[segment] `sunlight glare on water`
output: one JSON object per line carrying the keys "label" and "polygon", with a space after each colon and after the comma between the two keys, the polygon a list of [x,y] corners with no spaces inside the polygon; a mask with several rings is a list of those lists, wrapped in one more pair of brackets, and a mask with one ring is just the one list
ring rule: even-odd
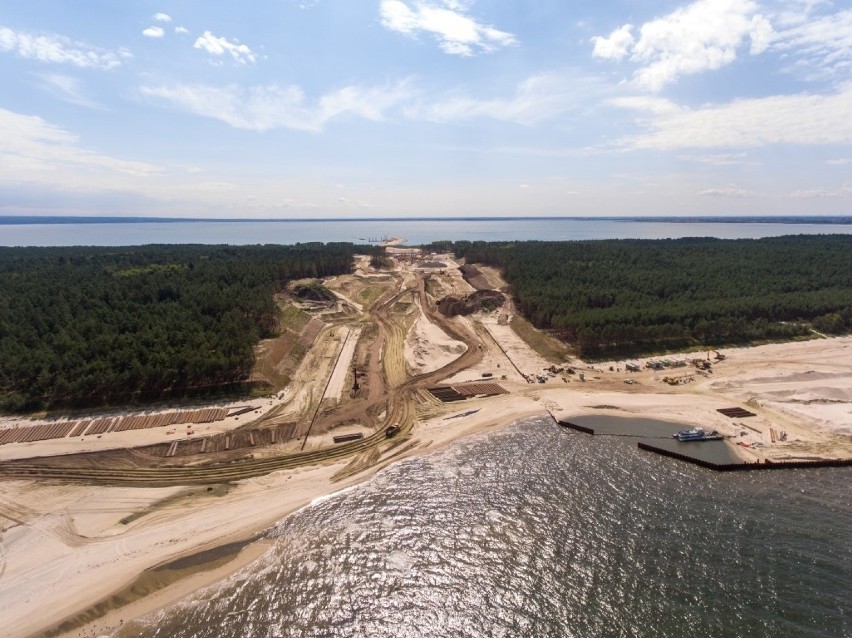
{"label": "sunlight glare on water", "polygon": [[621,636],[814,636],[850,636],[850,589],[852,573],[849,545],[838,540],[852,538],[852,500],[848,469],[717,474],[637,450],[632,440],[588,436],[561,429],[546,419],[531,419],[502,431],[457,443],[448,450],[396,464],[356,489],[319,502],[282,521],[271,533],[276,546],[262,559],[223,584],[161,614],[126,626],[119,636],[169,637],[426,636],[543,636],[566,637]]}

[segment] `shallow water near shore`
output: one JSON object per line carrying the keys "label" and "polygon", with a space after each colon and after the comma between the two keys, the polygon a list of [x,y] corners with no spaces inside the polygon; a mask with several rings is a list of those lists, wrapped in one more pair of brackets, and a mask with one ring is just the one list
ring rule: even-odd
{"label": "shallow water near shore", "polygon": [[221,584],[155,616],[127,624],[116,636],[208,638],[227,636],[565,636],[843,636],[852,634],[852,557],[847,539],[852,538],[852,470],[844,468],[723,475],[638,450],[630,438],[593,437],[561,428],[548,419],[536,417],[497,432],[458,442],[445,450],[395,464],[360,487],[323,500],[283,520],[270,534],[276,544],[262,559]]}

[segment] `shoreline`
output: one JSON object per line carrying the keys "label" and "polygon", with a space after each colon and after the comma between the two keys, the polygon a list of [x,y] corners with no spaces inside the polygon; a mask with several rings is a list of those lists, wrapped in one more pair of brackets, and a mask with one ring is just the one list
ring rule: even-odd
{"label": "shoreline", "polygon": [[[188,600],[203,590],[225,582],[244,568],[257,561],[274,546],[274,540],[265,537],[266,533],[285,520],[318,502],[368,482],[380,471],[387,467],[412,458],[437,452],[456,442],[468,437],[510,427],[523,419],[547,414],[546,409],[519,416],[511,421],[494,424],[487,423],[457,437],[444,440],[434,446],[428,445],[424,449],[398,455],[362,472],[360,478],[343,487],[337,488],[315,496],[303,505],[294,509],[270,525],[242,541],[233,541],[205,550],[193,551],[173,559],[163,565],[146,569],[129,584],[118,588],[106,598],[64,619],[47,629],[41,629],[25,637],[66,638],[81,636],[97,636],[119,629],[125,622],[137,620]],[[191,560],[200,555],[216,551],[235,543],[244,543],[243,547],[230,559],[223,564],[207,569],[202,565],[195,571],[179,578],[166,586],[143,595],[127,604],[110,609],[105,614],[85,623],[75,623],[66,629],[58,630],[60,626],[88,613],[130,588],[147,574],[183,560]]]}
{"label": "shoreline", "polygon": [[[527,399],[525,408],[515,405],[485,406],[475,418],[451,425],[438,416],[420,423],[403,450],[396,449],[373,466],[336,481],[334,475],[347,467],[350,460],[277,472],[237,483],[232,489],[206,503],[194,505],[176,517],[165,511],[165,521],[149,521],[163,512],[148,513],[116,533],[113,526],[105,530],[110,533],[94,542],[102,551],[89,551],[90,544],[57,552],[54,541],[39,534],[30,541],[47,545],[49,567],[30,556],[15,556],[20,564],[11,564],[5,593],[10,595],[0,612],[4,614],[8,635],[26,638],[49,635],[59,638],[96,635],[107,628],[117,629],[123,622],[143,617],[188,598],[202,589],[223,581],[264,554],[272,544],[261,536],[284,519],[317,501],[370,480],[377,472],[394,463],[437,450],[473,434],[505,428],[525,417],[547,414],[543,407]],[[237,556],[211,570],[202,569],[84,623],[72,621],[106,603],[139,580],[145,573],[178,561],[252,538],[261,538],[247,544]],[[98,488],[73,486],[66,488],[84,493]],[[274,502],[284,489],[288,491],[281,502]],[[171,490],[156,487],[159,496]],[[149,488],[119,488],[139,492]],[[73,626],[58,630],[66,622],[74,622]],[[121,511],[110,516],[117,520]]]}
{"label": "shoreline", "polygon": [[[186,600],[204,589],[224,582],[245,567],[260,559],[274,545],[271,539],[254,537],[246,540],[242,548],[226,560],[211,560],[198,566],[187,574],[178,576],[171,582],[161,586],[153,585],[152,591],[140,594],[135,591],[139,586],[139,582],[171,564],[184,559],[190,559],[209,552],[216,552],[219,548],[191,554],[177,559],[163,566],[147,569],[129,584],[119,589],[107,598],[61,621],[52,627],[31,635],[60,638],[67,636],[100,636],[117,630],[126,622],[150,615]],[[110,605],[116,597],[121,598],[126,591],[134,598],[124,605],[114,606]],[[107,611],[101,612],[101,607],[107,607]],[[85,618],[95,614],[91,621]]]}
{"label": "shoreline", "polygon": [[[319,490],[316,495],[261,530],[256,530],[246,538],[234,540],[206,549],[195,549],[174,558],[166,563],[146,569],[128,584],[117,589],[107,597],[45,629],[29,634],[27,638],[42,636],[54,638],[70,638],[74,636],[98,636],[118,630],[126,622],[138,620],[189,600],[205,589],[222,584],[239,572],[264,556],[274,545],[274,540],[266,537],[267,533],[282,521],[317,502],[366,483],[383,469],[402,461],[436,452],[466,438],[508,428],[527,418],[548,416],[561,425],[551,411],[541,405],[516,414],[508,420],[494,416],[488,416],[480,423],[435,441],[428,441],[422,448],[408,449],[340,482],[346,485],[331,483],[325,486],[333,489]],[[140,595],[126,604],[110,608],[100,616],[84,623],[74,621],[118,597],[150,574],[185,561],[192,563],[206,554],[215,554],[233,544],[241,544],[240,548],[223,562],[214,559],[205,560],[167,584]],[[737,447],[729,443],[732,452],[746,458]],[[432,419],[426,425],[434,429],[441,426]],[[58,631],[60,626],[70,622],[71,626]]]}
{"label": "shoreline", "polygon": [[[3,542],[0,572],[0,611],[9,637],[34,637],[77,617],[136,582],[147,571],[261,535],[282,520],[317,500],[363,483],[392,463],[436,451],[470,435],[503,429],[526,417],[548,414],[565,418],[579,413],[661,418],[738,434],[737,440],[764,441],[762,447],[735,450],[751,460],[771,454],[780,459],[831,448],[845,456],[852,452],[852,443],[841,417],[852,399],[852,369],[846,356],[852,349],[852,337],[833,340],[764,346],[739,351],[711,376],[697,377],[692,385],[675,387],[663,386],[651,370],[630,376],[639,383],[624,385],[624,373],[588,369],[587,380],[530,385],[503,381],[512,393],[455,404],[426,405],[413,431],[405,440],[393,440],[370,468],[361,468],[351,459],[285,470],[208,489],[204,487],[139,488],[102,487],[29,480],[8,481],[0,497],[0,532]],[[78,637],[85,628],[97,631],[157,612],[231,576],[267,551],[260,539],[221,564],[205,564],[163,588],[155,590],[92,621],[53,635]],[[718,408],[733,405],[748,406],[759,415],[742,425],[717,412]],[[778,445],[767,443],[769,425],[790,432],[790,441]],[[840,403],[813,402],[823,396],[836,398]],[[741,426],[748,436],[739,437]]]}

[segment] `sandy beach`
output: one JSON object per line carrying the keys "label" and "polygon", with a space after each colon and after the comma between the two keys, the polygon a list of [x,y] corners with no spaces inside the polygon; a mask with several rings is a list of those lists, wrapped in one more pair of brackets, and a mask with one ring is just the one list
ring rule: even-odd
{"label": "sandy beach", "polygon": [[[203,488],[115,488],[69,485],[42,485],[20,481],[5,484],[0,506],[3,517],[2,574],[0,581],[0,613],[8,636],[29,636],[69,618],[126,586],[147,568],[261,533],[289,514],[319,498],[364,481],[387,464],[418,453],[440,448],[456,439],[510,423],[514,419],[544,412],[532,398],[520,402],[504,399],[470,417],[446,421],[440,416],[419,426],[413,449],[338,482],[331,477],[347,466],[346,462],[275,473],[216,490],[212,496]],[[259,556],[258,550],[248,549],[227,565],[135,602],[132,607],[115,610],[89,626],[99,631],[125,620],[152,612],[226,576]],[[79,627],[62,635],[77,636]],[[126,524],[120,522],[130,516],[138,517]],[[22,502],[38,503],[27,508]]]}

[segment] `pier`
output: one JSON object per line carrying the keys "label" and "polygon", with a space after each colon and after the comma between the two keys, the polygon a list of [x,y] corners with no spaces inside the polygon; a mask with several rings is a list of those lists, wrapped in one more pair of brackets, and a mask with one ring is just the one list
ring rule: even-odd
{"label": "pier", "polygon": [[794,469],[833,467],[852,467],[852,459],[816,459],[812,461],[800,460],[796,461],[756,462],[714,463],[701,458],[697,455],[687,454],[650,443],[640,441],[637,445],[641,449],[713,470],[722,472],[739,471]]}
{"label": "pier", "polygon": [[637,448],[715,471],[725,472],[833,467],[851,467],[851,458],[778,461],[766,459],[762,462],[746,461],[736,454],[731,444],[726,440],[680,442],[671,435],[687,426],[678,423],[654,419],[597,415],[581,415],[559,418],[551,414],[558,425],[589,435],[631,437],[638,438]]}

